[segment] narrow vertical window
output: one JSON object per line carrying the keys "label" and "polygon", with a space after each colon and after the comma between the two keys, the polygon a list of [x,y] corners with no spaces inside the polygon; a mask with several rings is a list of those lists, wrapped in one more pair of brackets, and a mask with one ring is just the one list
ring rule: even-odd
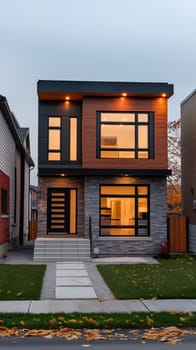
{"label": "narrow vertical window", "polygon": [[16,168],[15,166],[14,177],[14,223],[16,223],[16,212],[17,208],[16,210],[17,206],[17,173]]}
{"label": "narrow vertical window", "polygon": [[75,117],[70,117],[70,161],[77,161],[77,129],[77,118]]}
{"label": "narrow vertical window", "polygon": [[8,213],[8,204],[7,191],[4,189],[2,189],[1,192],[1,214],[3,215],[7,215]]}
{"label": "narrow vertical window", "polygon": [[76,189],[70,189],[70,232],[71,234],[75,234],[76,232],[76,215],[77,199],[77,194]]}
{"label": "narrow vertical window", "polygon": [[51,161],[57,161],[61,160],[61,117],[49,117],[48,120],[48,160]]}

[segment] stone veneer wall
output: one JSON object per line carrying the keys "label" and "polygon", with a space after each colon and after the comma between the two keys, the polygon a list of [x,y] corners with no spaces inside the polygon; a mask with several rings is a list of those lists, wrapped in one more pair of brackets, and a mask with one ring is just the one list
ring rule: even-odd
{"label": "stone veneer wall", "polygon": [[196,253],[196,225],[193,225],[189,224],[189,234],[188,232],[189,238],[189,251],[193,253]]}
{"label": "stone veneer wall", "polygon": [[83,179],[78,177],[66,178],[68,177],[39,177],[38,196],[38,232],[37,236],[42,237],[47,235],[47,189],[52,187],[57,188],[77,188],[77,236],[82,237],[84,236],[84,190]]}
{"label": "stone veneer wall", "polygon": [[[97,247],[99,250],[99,256],[114,255],[154,254],[156,250],[156,245],[162,241],[167,240],[167,230],[166,207],[166,180],[164,177],[144,178],[140,177],[136,178],[126,177],[85,177],[84,190],[85,220],[85,232],[88,232],[88,221],[90,216],[92,220],[93,248]],[[99,237],[99,184],[150,184],[150,237]]]}

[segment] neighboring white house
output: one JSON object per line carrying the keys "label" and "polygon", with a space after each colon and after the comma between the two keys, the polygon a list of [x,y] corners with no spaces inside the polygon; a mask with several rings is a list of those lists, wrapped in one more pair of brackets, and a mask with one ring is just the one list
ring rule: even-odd
{"label": "neighboring white house", "polygon": [[28,239],[28,225],[29,217],[28,213],[29,195],[29,189],[30,169],[35,166],[30,154],[29,128],[21,128],[13,113],[11,112],[6,98],[0,95],[0,257],[6,255],[8,243],[11,249],[23,244],[24,241]]}

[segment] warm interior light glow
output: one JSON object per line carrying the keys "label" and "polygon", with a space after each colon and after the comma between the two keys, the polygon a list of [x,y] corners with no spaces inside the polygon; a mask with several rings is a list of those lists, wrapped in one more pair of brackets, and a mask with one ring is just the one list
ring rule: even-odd
{"label": "warm interior light glow", "polygon": [[70,98],[71,97],[67,96],[66,95],[65,100],[69,101],[67,100],[70,100]]}
{"label": "warm interior light glow", "polygon": [[70,120],[70,161],[77,161],[77,118],[71,117]]}
{"label": "warm interior light glow", "polygon": [[163,92],[162,97],[166,97],[166,94],[164,93]]}
{"label": "warm interior light glow", "polygon": [[125,93],[122,93],[122,96],[125,97],[127,96],[127,93],[123,92]]}
{"label": "warm interior light glow", "polygon": [[64,177],[65,175],[66,174],[61,174],[61,177]]}

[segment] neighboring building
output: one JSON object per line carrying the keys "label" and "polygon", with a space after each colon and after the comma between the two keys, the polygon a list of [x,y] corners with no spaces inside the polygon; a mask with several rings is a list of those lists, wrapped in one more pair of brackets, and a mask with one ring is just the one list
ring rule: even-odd
{"label": "neighboring building", "polygon": [[[55,239],[61,237],[61,243],[66,244],[68,237],[88,239],[89,235],[89,219],[91,217],[93,248],[98,256],[144,254],[153,254],[156,249],[156,245],[167,239],[166,208],[166,177],[171,173],[168,169],[167,130],[167,100],[173,93],[173,85],[166,83],[93,82],[78,81],[38,81],[39,110],[38,163],[39,186],[38,191],[38,237],[47,241],[51,238],[50,247],[56,244]],[[58,259],[65,258],[62,254]]]}
{"label": "neighboring building", "polygon": [[37,186],[31,185],[30,186],[30,194],[29,211],[29,220],[32,221],[37,221],[37,204],[38,190]]}
{"label": "neighboring building", "polygon": [[195,156],[196,150],[196,89],[181,103],[181,148],[182,158],[181,162],[182,166],[182,205],[183,213],[188,217],[189,225],[189,250],[195,253],[196,251],[196,160]]}
{"label": "neighboring building", "polygon": [[29,218],[28,214],[29,192],[29,182],[30,168],[34,166],[33,162],[30,155],[29,128],[21,128],[12,112],[11,112],[6,98],[0,95],[0,257],[6,254],[9,242],[10,248],[13,248],[23,244],[24,240],[28,239],[28,224]]}

